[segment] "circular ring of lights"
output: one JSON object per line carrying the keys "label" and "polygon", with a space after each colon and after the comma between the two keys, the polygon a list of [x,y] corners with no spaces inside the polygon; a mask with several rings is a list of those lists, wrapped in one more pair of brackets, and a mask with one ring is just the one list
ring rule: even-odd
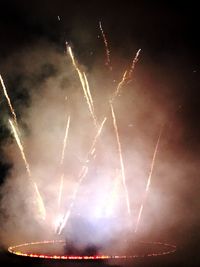
{"label": "circular ring of lights", "polygon": [[27,243],[22,244],[14,246],[10,246],[8,249],[9,252],[15,255],[27,257],[38,258],[46,259],[63,260],[99,260],[120,259],[130,259],[146,257],[153,257],[165,255],[173,253],[176,251],[176,246],[171,244],[159,242],[138,242],[138,244],[142,244],[148,246],[153,246],[153,245],[162,247],[163,251],[159,252],[145,253],[141,254],[129,255],[94,255],[90,256],[78,255],[56,255],[48,254],[42,253],[44,254],[29,252],[23,252],[23,248],[25,248],[29,250],[34,247],[40,245],[40,246],[44,246],[48,244],[52,245],[61,244],[66,244],[66,241],[62,240],[51,240],[47,241],[43,241]]}

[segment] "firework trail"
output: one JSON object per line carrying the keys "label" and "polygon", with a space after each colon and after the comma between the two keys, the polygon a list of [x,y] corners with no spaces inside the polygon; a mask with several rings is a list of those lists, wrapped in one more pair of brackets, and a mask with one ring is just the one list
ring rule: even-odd
{"label": "firework trail", "polygon": [[22,145],[21,141],[19,137],[16,129],[11,119],[9,119],[9,122],[11,127],[16,141],[21,153],[22,157],[24,161],[27,172],[29,177],[31,177],[31,175],[30,168],[25,155],[23,146]]}
{"label": "firework trail", "polygon": [[106,56],[106,60],[105,65],[109,67],[110,70],[112,70],[111,62],[110,57],[110,51],[108,46],[108,42],[102,27],[101,21],[99,21],[99,26],[102,36],[105,47]]}
{"label": "firework trail", "polygon": [[12,105],[6,89],[2,76],[0,74],[0,79],[4,94],[7,100],[8,104],[9,107],[13,116],[14,121],[17,126],[17,119],[16,114]]}
{"label": "firework trail", "polygon": [[120,158],[121,172],[122,180],[124,188],[125,195],[126,199],[127,208],[128,212],[129,215],[130,213],[130,208],[129,197],[127,188],[126,183],[125,173],[124,164],[123,160],[122,153],[121,145],[119,137],[117,124],[116,122],[116,118],[113,107],[112,103],[110,101],[111,112],[112,114],[113,124],[116,136],[118,148],[119,158]]}
{"label": "firework trail", "polygon": [[70,206],[68,210],[64,216],[63,216],[59,222],[58,226],[56,230],[56,232],[59,236],[62,232],[62,231],[66,224],[70,216],[72,208],[73,208],[74,203],[73,201],[70,205]]}
{"label": "firework trail", "polygon": [[95,147],[98,139],[101,134],[102,130],[107,119],[106,117],[105,117],[100,126],[99,127],[99,128],[95,137],[92,143],[90,150],[89,150],[86,162],[89,162],[91,156],[93,156],[95,151]]}
{"label": "firework trail", "polygon": [[67,141],[69,128],[70,124],[70,116],[68,116],[67,124],[66,127],[65,134],[63,142],[63,147],[61,156],[60,165],[64,165],[63,164],[65,153],[66,145]]}
{"label": "firework trail", "polygon": [[139,54],[140,56],[141,49],[139,49],[136,54],[132,62],[132,64],[128,73],[128,77],[131,81],[131,77],[133,72],[135,68],[135,66],[139,59]]}
{"label": "firework trail", "polygon": [[[65,134],[63,142],[63,147],[61,155],[60,166],[62,166],[64,161],[65,153],[66,146],[67,142],[69,129],[70,123],[70,116],[68,116],[67,124],[66,127]],[[63,189],[64,174],[62,174],[60,180],[60,185],[58,199],[58,210],[60,207],[61,201]]]}
{"label": "firework trail", "polygon": [[127,80],[127,72],[128,74],[127,70],[126,70],[123,75],[122,79],[121,80],[118,84],[116,90],[113,95],[110,101],[111,101],[112,103],[116,96],[117,97],[118,96],[121,90],[121,89],[126,82]]}
{"label": "firework trail", "polygon": [[137,232],[141,218],[142,212],[144,207],[145,201],[147,197],[148,192],[150,187],[152,176],[153,171],[155,163],[156,156],[157,154],[160,141],[161,136],[162,134],[163,126],[162,126],[159,134],[155,148],[153,155],[153,156],[152,160],[149,174],[145,190],[145,193],[144,198],[141,204],[139,212],[137,219],[135,228],[135,232]]}
{"label": "firework trail", "polygon": [[60,235],[68,220],[68,217],[69,219],[73,207],[79,190],[79,188],[82,182],[86,176],[88,172],[88,165],[91,159],[94,154],[96,144],[98,139],[101,134],[103,128],[107,118],[104,118],[104,119],[101,124],[93,141],[90,149],[87,155],[86,161],[86,164],[82,166],[81,170],[78,176],[78,182],[73,193],[71,202],[70,206],[67,211],[60,223],[60,224],[58,227],[56,232]]}
{"label": "firework trail", "polygon": [[113,102],[114,98],[118,96],[120,94],[121,90],[125,84],[131,81],[131,77],[133,72],[135,68],[135,66],[139,59],[139,54],[140,56],[141,49],[139,49],[136,54],[136,55],[133,60],[130,68],[129,71],[127,69],[124,73],[121,80],[118,84],[116,89],[110,101]]}
{"label": "firework trail", "polygon": [[[61,155],[60,164],[62,167],[64,160],[65,156],[65,152],[67,141],[69,129],[70,121],[70,116],[68,116],[66,129],[65,130],[65,134],[63,142],[63,147]],[[58,208],[59,210],[60,206],[62,196],[63,186],[64,174],[62,174],[60,178],[60,185],[58,197]]]}
{"label": "firework trail", "polygon": [[93,119],[95,127],[97,127],[97,122],[96,117],[94,113],[94,109],[93,102],[89,87],[88,81],[84,72],[83,74],[78,67],[75,60],[71,47],[66,43],[67,49],[68,52],[72,61],[72,63],[76,70],[78,74],[82,87],[86,101],[88,105],[89,111]]}
{"label": "firework trail", "polygon": [[43,200],[41,196],[38,188],[36,183],[35,182],[32,178],[29,164],[27,160],[25,155],[23,146],[19,137],[16,129],[14,125],[14,124],[11,119],[9,119],[9,123],[11,127],[14,137],[19,148],[21,153],[21,155],[25,164],[26,170],[28,174],[30,180],[34,187],[37,197],[37,199],[39,211],[43,219],[45,219],[46,215],[46,211],[44,205]]}
{"label": "firework trail", "polygon": [[94,105],[90,90],[89,84],[87,78],[86,74],[83,72],[84,77],[85,81],[86,91],[88,96],[88,100],[89,99],[93,114],[94,114]]}

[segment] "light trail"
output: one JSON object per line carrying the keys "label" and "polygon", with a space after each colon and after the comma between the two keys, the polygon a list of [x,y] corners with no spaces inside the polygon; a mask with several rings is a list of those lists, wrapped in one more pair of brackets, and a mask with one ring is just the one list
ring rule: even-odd
{"label": "light trail", "polygon": [[150,186],[152,177],[152,174],[154,169],[156,157],[158,150],[161,137],[163,128],[162,126],[160,131],[159,134],[154,151],[152,160],[150,168],[150,170],[147,182],[145,190],[145,194],[139,210],[138,218],[137,219],[135,228],[135,232],[137,232],[141,218],[142,213],[144,208],[144,206],[147,196]]}
{"label": "light trail", "polygon": [[132,74],[135,68],[135,66],[139,59],[139,54],[140,56],[141,49],[139,49],[136,54],[132,62],[132,64],[128,73],[128,78],[131,79]]}
{"label": "light trail", "polygon": [[[69,129],[70,123],[70,116],[68,116],[67,123],[65,131],[65,135],[63,141],[63,146],[61,156],[60,163],[61,168],[63,165],[65,154],[66,147],[68,136]],[[64,175],[63,172],[60,178],[60,182],[58,198],[58,213],[59,213],[61,202],[63,190],[64,179]]]}
{"label": "light trail", "polygon": [[130,81],[131,81],[131,77],[133,72],[135,68],[135,66],[139,59],[139,54],[140,56],[141,49],[139,49],[136,54],[132,62],[130,69],[125,71],[120,82],[119,82],[115,91],[110,101],[113,102],[116,97],[119,96],[124,85]]}
{"label": "light trail", "polygon": [[69,128],[70,124],[70,116],[68,116],[67,124],[66,127],[65,134],[63,142],[63,147],[61,156],[60,165],[64,165],[63,164],[65,153],[66,145],[68,137]]}
{"label": "light trail", "polygon": [[94,113],[93,101],[91,95],[87,78],[84,72],[82,73],[78,67],[75,60],[71,47],[66,43],[68,54],[69,54],[72,61],[72,63],[78,74],[82,87],[84,95],[86,99],[87,104],[89,109],[89,111],[93,119],[93,120],[95,127],[97,127],[97,123],[95,114]]}
{"label": "light trail", "polygon": [[18,124],[17,123],[17,117],[14,109],[11,103],[11,101],[8,95],[5,84],[4,83],[2,76],[0,74],[0,79],[4,94],[7,100],[8,105],[13,116],[14,121],[17,127]]}
{"label": "light trail", "polygon": [[39,191],[38,187],[36,183],[32,178],[29,164],[26,158],[23,146],[19,137],[16,129],[14,124],[11,119],[9,119],[9,123],[11,127],[14,137],[19,148],[21,153],[22,158],[24,162],[26,170],[28,174],[28,176],[31,182],[32,183],[35,190],[36,196],[37,196],[37,200],[39,212],[43,219],[47,218],[46,217],[46,211],[43,200]]}
{"label": "light trail", "polygon": [[113,95],[110,101],[113,102],[113,101],[120,93],[122,88],[126,82],[127,81],[127,77],[128,71],[126,70],[123,75],[121,80],[118,84],[116,90]]}
{"label": "light trail", "polygon": [[23,146],[19,137],[16,129],[14,125],[14,124],[11,119],[9,119],[9,123],[11,127],[12,131],[14,135],[14,137],[19,148],[21,153],[21,155],[25,164],[25,165],[29,178],[31,178],[31,175],[29,163],[28,163],[25,155]]}
{"label": "light trail", "polygon": [[105,48],[106,56],[106,60],[105,65],[106,65],[108,66],[111,71],[112,69],[110,57],[110,52],[107,39],[103,29],[102,26],[101,21],[99,21],[99,26],[102,36]]}
{"label": "light trail", "polygon": [[94,113],[94,104],[93,99],[91,94],[89,85],[87,77],[84,71],[83,73],[85,81],[86,91],[86,92],[88,96],[88,97],[91,107],[95,121],[96,121],[96,119]]}
{"label": "light trail", "polygon": [[110,102],[111,111],[112,115],[113,123],[114,128],[117,141],[119,157],[120,161],[121,170],[122,180],[124,188],[125,195],[126,201],[127,206],[128,214],[130,214],[130,207],[129,196],[126,183],[125,173],[124,164],[123,160],[122,153],[121,145],[119,136],[118,129],[116,121],[116,118],[112,103]]}
{"label": "light trail", "polygon": [[56,232],[60,235],[66,224],[69,218],[77,196],[80,186],[82,182],[86,176],[88,172],[88,166],[92,156],[93,156],[95,147],[98,139],[102,131],[104,125],[107,119],[106,117],[105,117],[100,126],[90,148],[86,158],[86,164],[82,166],[81,170],[78,176],[78,181],[72,196],[72,198],[70,206],[67,211],[63,217],[63,219],[60,224]]}

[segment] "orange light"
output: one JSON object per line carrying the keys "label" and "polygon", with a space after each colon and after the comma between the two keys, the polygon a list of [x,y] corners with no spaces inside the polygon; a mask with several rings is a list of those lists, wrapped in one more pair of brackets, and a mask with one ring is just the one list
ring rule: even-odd
{"label": "orange light", "polygon": [[9,247],[8,250],[11,253],[20,256],[36,258],[50,259],[59,260],[99,260],[120,259],[130,259],[146,257],[152,257],[165,255],[173,253],[176,251],[176,246],[172,244],[165,243],[159,242],[139,242],[140,244],[149,245],[158,245],[164,248],[165,248],[165,250],[161,252],[155,253],[149,253],[141,255],[137,254],[133,255],[95,255],[91,256],[69,255],[49,255],[33,253],[26,253],[19,250],[20,248],[29,247],[29,251],[31,246],[37,245],[52,244],[61,243],[65,244],[66,242],[63,240],[48,240],[46,241],[42,241],[27,243]]}

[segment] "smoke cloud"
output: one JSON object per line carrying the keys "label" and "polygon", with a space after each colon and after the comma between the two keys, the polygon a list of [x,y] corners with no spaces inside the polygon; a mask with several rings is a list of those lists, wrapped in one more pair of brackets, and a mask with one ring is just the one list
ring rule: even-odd
{"label": "smoke cloud", "polygon": [[[93,98],[96,117],[99,125],[106,116],[108,118],[95,147],[94,156],[87,162],[87,155],[97,131],[94,126],[92,118],[77,74],[68,55],[49,43],[43,40],[14,55],[4,63],[5,81],[9,86],[8,90],[18,117],[20,133],[27,159],[30,165],[32,176],[38,187],[46,208],[47,215],[44,221],[39,216],[33,187],[27,175],[25,167],[15,140],[10,136],[1,146],[4,156],[3,161],[13,164],[1,188],[1,244],[6,247],[24,242],[61,238],[70,241],[77,247],[81,249],[92,244],[104,251],[112,253],[116,251],[126,252],[132,242],[145,238],[158,239],[160,235],[166,239],[170,239],[184,220],[184,226],[197,218],[191,217],[192,211],[187,202],[189,197],[180,202],[188,187],[188,174],[195,174],[196,163],[190,154],[186,153],[183,145],[185,126],[179,114],[181,108],[175,91],[167,89],[175,86],[170,79],[163,86],[162,76],[167,75],[160,67],[145,57],[142,52],[131,81],[123,87],[121,93],[113,102],[120,139],[125,170],[125,174],[131,210],[130,215],[128,214],[124,189],[120,172],[120,162],[110,107],[109,100],[121,79],[124,71],[132,62],[113,55],[113,71],[109,70],[100,59],[95,56],[90,68],[79,64],[80,69],[86,73]],[[80,185],[70,217],[60,236],[55,234],[55,224],[58,217],[65,214],[69,208],[72,201],[73,193],[79,181],[78,176],[81,169],[86,163],[88,167],[88,174]],[[155,161],[150,188],[145,199],[145,189],[157,140],[162,126],[163,130]],[[60,166],[60,160],[67,121],[69,114],[71,118],[65,154],[64,165]],[[60,182],[60,176],[64,173],[63,191],[59,213],[57,205]],[[1,114],[4,127],[10,130],[8,123],[9,111],[5,112],[6,100],[4,99],[3,105],[5,113]],[[141,203],[144,207],[137,234],[134,231]],[[115,242],[119,240],[124,240],[124,242]]]}

